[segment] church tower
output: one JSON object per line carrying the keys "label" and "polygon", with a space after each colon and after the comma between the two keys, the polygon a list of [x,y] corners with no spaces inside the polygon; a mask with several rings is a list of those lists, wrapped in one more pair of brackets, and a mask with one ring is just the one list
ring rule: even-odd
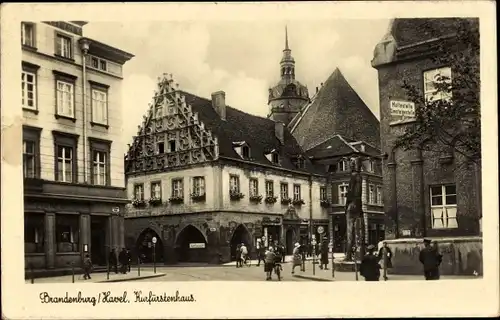
{"label": "church tower", "polygon": [[285,27],[285,47],[282,58],[280,62],[280,81],[273,87],[269,89],[269,95],[268,104],[270,107],[270,113],[268,117],[273,120],[282,122],[287,126],[297,113],[298,114],[303,106],[309,102],[308,88],[295,79],[295,61],[291,54],[291,50],[289,46],[287,27]]}

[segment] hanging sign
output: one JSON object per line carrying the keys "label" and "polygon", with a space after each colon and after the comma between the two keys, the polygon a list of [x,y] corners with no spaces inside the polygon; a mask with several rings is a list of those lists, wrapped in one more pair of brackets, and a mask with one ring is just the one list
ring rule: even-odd
{"label": "hanging sign", "polygon": [[189,246],[190,249],[201,249],[205,248],[205,243],[190,243]]}

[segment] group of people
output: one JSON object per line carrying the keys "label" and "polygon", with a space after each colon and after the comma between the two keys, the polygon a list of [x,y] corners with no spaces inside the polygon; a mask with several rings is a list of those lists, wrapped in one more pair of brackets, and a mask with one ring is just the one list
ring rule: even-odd
{"label": "group of people", "polygon": [[[110,251],[108,260],[109,268],[113,270],[117,275],[119,272],[118,265],[120,265],[120,273],[125,274],[130,271],[131,267],[131,254],[129,249],[123,248],[117,256],[116,251],[114,248]],[[86,254],[83,260],[83,271],[84,275],[83,276],[84,280],[91,279],[91,274],[93,267],[92,261],[89,254]]]}
{"label": "group of people", "polygon": [[[392,268],[392,252],[385,241],[383,247],[379,250],[378,255],[374,254],[376,246],[370,245],[367,248],[368,253],[363,258],[360,265],[360,274],[364,277],[366,281],[379,281],[380,275],[380,270],[384,265],[388,269]],[[424,239],[424,247],[419,254],[419,261],[422,263],[424,271],[424,276],[426,280],[439,280],[440,278],[439,267],[442,261],[442,254],[440,254],[436,243],[428,239]],[[389,278],[384,274],[384,281]],[[387,258],[383,257],[387,254]]]}
{"label": "group of people", "polygon": [[238,244],[236,248],[236,268],[242,267],[248,260],[249,258],[248,253],[248,249],[244,242],[240,244]]}

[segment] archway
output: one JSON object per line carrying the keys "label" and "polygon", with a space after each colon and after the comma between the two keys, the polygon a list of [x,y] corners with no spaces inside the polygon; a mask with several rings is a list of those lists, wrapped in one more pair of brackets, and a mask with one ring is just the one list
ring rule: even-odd
{"label": "archway", "polygon": [[[163,252],[164,252],[162,240],[160,236],[153,230],[147,227],[139,236],[137,240],[136,247],[136,251],[142,263],[153,263],[154,259],[157,262],[163,262]],[[153,246],[153,237],[156,237],[157,241]],[[155,257],[153,257],[153,250],[155,254]]]}
{"label": "archway", "polygon": [[251,252],[252,245],[253,245],[252,241],[252,237],[250,233],[246,227],[244,225],[240,224],[234,231],[230,241],[231,253],[231,259],[232,261],[236,260],[236,249],[238,245],[243,243],[247,246],[248,252]]}
{"label": "archway", "polygon": [[291,255],[293,254],[294,244],[293,242],[295,233],[293,229],[291,228],[289,228],[286,232],[286,253],[287,255]]}
{"label": "archway", "polygon": [[207,242],[206,238],[202,232],[197,228],[192,225],[187,225],[178,235],[176,241],[176,251],[177,257],[179,262],[208,262],[207,251]]}

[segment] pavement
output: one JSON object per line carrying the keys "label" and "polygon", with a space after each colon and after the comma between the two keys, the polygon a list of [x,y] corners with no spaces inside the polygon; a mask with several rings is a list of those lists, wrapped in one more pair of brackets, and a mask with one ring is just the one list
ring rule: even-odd
{"label": "pavement", "polygon": [[[334,256],[334,261],[337,262],[343,261],[344,257],[345,259],[345,254],[335,253]],[[288,255],[286,256],[285,257],[285,263],[290,263],[293,261],[293,257],[292,255]],[[235,267],[236,265],[236,261],[232,261],[221,265],[224,266],[231,266]],[[258,260],[252,260],[251,259],[250,264],[255,266],[258,262]],[[313,259],[313,257],[306,257],[306,261],[312,261]],[[319,256],[315,257],[316,262],[317,261],[319,261]]]}
{"label": "pavement", "polygon": [[[82,274],[74,274],[74,283],[95,283],[118,282],[122,282],[142,280],[147,280],[154,281],[154,279],[164,276],[165,274],[161,272],[157,269],[156,274],[153,269],[154,268],[146,269],[141,268],[139,276],[138,271],[136,268],[132,268],[130,273],[122,274],[109,273],[109,280],[106,272],[91,273],[91,279],[85,281]],[[43,283],[73,283],[73,275],[66,275],[64,276],[52,277],[34,278],[34,284]],[[26,279],[25,283],[31,284],[31,279]]]}

